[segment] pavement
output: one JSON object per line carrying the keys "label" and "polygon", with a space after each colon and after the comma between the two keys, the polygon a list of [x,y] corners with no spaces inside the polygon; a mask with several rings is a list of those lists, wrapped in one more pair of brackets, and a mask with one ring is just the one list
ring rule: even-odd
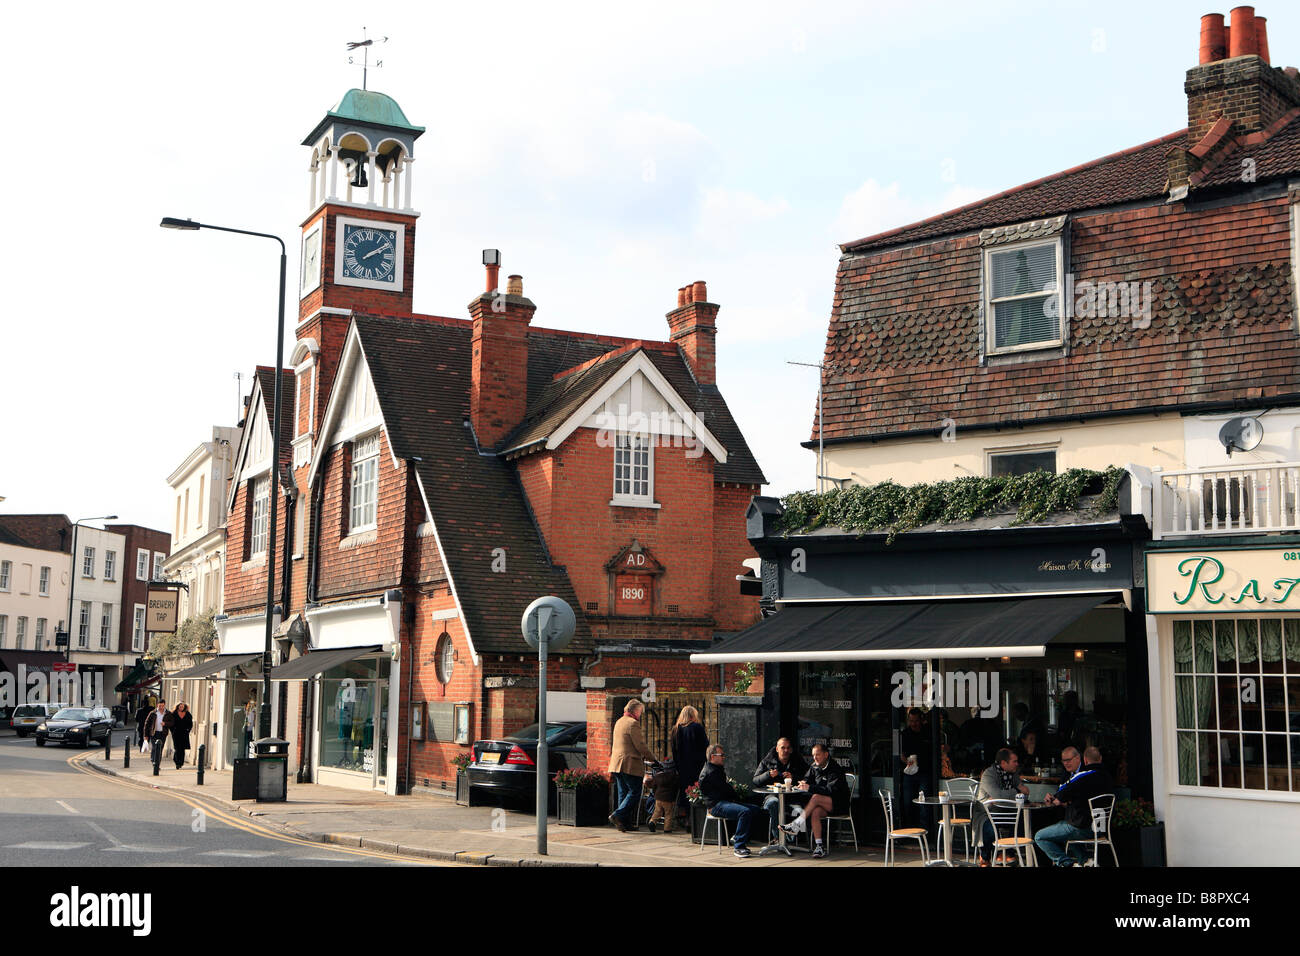
{"label": "pavement", "polygon": [[[167,759],[156,778],[147,757],[133,751],[130,769],[123,768],[122,747],[116,746],[107,762],[102,749],[87,751],[77,758],[84,767],[140,787],[158,788],[179,797],[249,816],[257,825],[313,842],[369,849],[401,856],[489,866],[606,866],[679,867],[688,866],[805,867],[884,866],[883,848],[832,843],[828,858],[813,861],[808,854],[757,856],[758,846],[752,845],[753,857],[738,860],[725,845],[720,854],[711,828],[712,843],[691,842],[687,831],[651,834],[646,831],[620,833],[611,827],[579,828],[558,825],[553,817],[548,820],[547,855],[538,854],[533,814],[491,807],[457,806],[452,795],[420,794],[397,796],[312,784],[289,783],[286,802],[232,801],[232,773],[207,770],[202,787],[192,766],[177,772]],[[920,854],[905,843],[897,844],[897,866],[921,866]]]}

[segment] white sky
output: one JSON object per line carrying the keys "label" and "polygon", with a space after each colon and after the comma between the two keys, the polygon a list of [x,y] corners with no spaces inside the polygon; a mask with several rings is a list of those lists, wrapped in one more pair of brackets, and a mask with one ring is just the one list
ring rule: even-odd
{"label": "white sky", "polygon": [[[887,229],[1176,130],[1185,124],[1184,71],[1196,62],[1201,3],[1054,3],[710,4],[696,3],[416,4],[297,3],[9,4],[4,13],[6,235],[0,267],[5,304],[0,342],[0,511],[105,514],[170,531],[168,475],[214,426],[236,421],[236,374],[273,361],[277,263],[274,243],[208,232],[178,233],[157,228],[164,214],[280,234],[291,247],[286,358],[292,346],[299,227],[308,209],[307,133],[350,86],[360,86],[360,69],[346,66],[345,40],[388,34],[369,86],[392,95],[425,134],[416,145],[415,310],[461,317],[482,286],[481,248],[500,247],[505,273],[521,273],[539,325],[664,340],[678,286],[703,278],[720,310],[717,339],[719,384],[777,494],[813,485],[813,458],[797,444],[809,436],[816,407],[816,373],[784,362],[821,360],[840,242]],[[1294,12],[1279,4],[1266,15],[1275,65],[1297,60]]]}

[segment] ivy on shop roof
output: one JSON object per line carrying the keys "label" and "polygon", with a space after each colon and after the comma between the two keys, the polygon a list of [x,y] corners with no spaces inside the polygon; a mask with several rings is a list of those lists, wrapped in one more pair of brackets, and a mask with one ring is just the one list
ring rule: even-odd
{"label": "ivy on shop roof", "polygon": [[930,524],[949,524],[967,522],[982,517],[1014,512],[1014,526],[1038,521],[1052,514],[1068,512],[1098,515],[1114,512],[1118,506],[1120,484],[1128,472],[1112,464],[1103,471],[1076,468],[1057,474],[1040,471],[1014,476],[970,477],[906,486],[889,481],[822,492],[800,491],[782,497],[783,510],[776,527],[786,535],[810,532],[825,526],[861,534],[885,531],[887,544],[903,533]]}

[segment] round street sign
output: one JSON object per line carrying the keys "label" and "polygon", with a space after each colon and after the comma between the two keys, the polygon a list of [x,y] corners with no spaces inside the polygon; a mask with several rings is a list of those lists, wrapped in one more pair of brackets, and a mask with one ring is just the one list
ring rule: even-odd
{"label": "round street sign", "polygon": [[521,623],[524,638],[531,648],[538,649],[542,640],[546,642],[548,650],[553,651],[561,649],[567,645],[574,635],[576,628],[576,619],[574,611],[564,600],[554,596],[544,596],[533,601],[525,611]]}

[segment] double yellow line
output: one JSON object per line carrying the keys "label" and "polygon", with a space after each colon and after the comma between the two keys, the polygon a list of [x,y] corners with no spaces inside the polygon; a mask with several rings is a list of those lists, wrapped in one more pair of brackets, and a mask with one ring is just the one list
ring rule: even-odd
{"label": "double yellow line", "polygon": [[85,766],[92,754],[88,752],[71,755],[66,761],[69,766],[83,773],[112,781],[122,786],[167,795],[235,829],[292,845],[356,856],[432,866],[453,866],[457,864],[328,843],[322,843],[291,836],[250,822],[181,792],[165,787],[154,787]]}

